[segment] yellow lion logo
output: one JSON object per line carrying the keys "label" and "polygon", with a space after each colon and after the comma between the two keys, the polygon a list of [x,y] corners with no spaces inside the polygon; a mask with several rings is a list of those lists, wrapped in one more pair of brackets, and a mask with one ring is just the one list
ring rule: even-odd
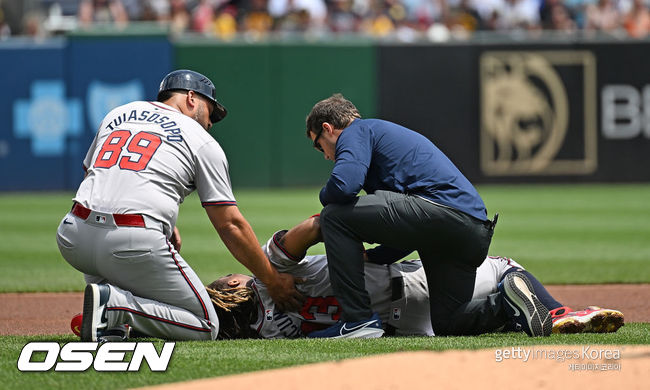
{"label": "yellow lion logo", "polygon": [[567,131],[569,118],[568,101],[564,85],[550,63],[540,55],[525,53],[510,53],[506,56],[484,55],[482,59],[483,80],[482,119],[484,133],[492,142],[492,167],[494,172],[525,174],[543,171],[555,157],[561,148]]}

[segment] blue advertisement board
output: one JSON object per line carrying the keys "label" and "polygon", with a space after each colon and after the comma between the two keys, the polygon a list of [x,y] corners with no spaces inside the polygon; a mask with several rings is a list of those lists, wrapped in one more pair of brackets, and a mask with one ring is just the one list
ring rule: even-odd
{"label": "blue advertisement board", "polygon": [[76,189],[83,176],[82,161],[102,118],[113,108],[133,100],[154,100],[160,80],[172,69],[172,46],[165,37],[133,37],[128,39],[82,38],[35,43],[0,45],[0,89],[4,92],[0,97],[0,115],[4,119],[0,125],[0,190],[49,190]]}
{"label": "blue advertisement board", "polygon": [[62,188],[65,178],[64,160],[65,140],[69,137],[80,133],[80,102],[67,94],[64,81],[64,63],[65,41],[53,41],[45,44],[12,45],[0,47],[0,88],[3,92],[0,96],[0,134],[0,190],[26,190],[46,188]]}

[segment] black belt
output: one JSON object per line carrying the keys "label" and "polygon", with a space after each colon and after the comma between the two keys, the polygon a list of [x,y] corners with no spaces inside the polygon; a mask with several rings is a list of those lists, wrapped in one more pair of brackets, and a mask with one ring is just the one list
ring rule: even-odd
{"label": "black belt", "polygon": [[497,223],[499,214],[497,213],[495,213],[494,218],[491,220],[487,219],[489,220],[484,221],[484,225],[489,229],[493,231]]}

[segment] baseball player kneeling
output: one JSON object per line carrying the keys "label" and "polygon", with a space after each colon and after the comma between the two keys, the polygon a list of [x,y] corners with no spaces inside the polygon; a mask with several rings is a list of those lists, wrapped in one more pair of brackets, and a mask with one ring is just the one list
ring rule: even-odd
{"label": "baseball player kneeling", "polygon": [[85,290],[81,334],[82,341],[100,341],[122,332],[122,339],[127,338],[130,328],[144,335],[173,340],[213,340],[219,332],[219,319],[199,278],[180,254],[181,239],[176,224],[180,204],[188,194],[196,190],[209,219],[234,257],[266,284],[268,295],[284,309],[299,308],[303,297],[294,289],[294,278],[290,275],[278,273],[261,250],[254,232],[239,210],[232,192],[226,156],[218,143],[208,132],[211,126],[226,116],[226,109],[217,101],[214,84],[204,75],[188,70],[170,72],[161,82],[157,101],[137,101],[115,108],[103,120],[83,162],[86,174],[75,196],[72,209],[61,221],[56,236],[59,249],[66,261],[85,275],[87,285]]}

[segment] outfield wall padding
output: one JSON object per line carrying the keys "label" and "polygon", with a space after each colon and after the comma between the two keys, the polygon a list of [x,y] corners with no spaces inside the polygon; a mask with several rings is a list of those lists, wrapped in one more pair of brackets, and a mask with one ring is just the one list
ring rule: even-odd
{"label": "outfield wall padding", "polygon": [[431,45],[381,45],[379,51],[378,72],[379,116],[402,123],[432,139],[461,169],[473,181],[479,183],[544,182],[629,182],[650,180],[650,131],[650,80],[647,69],[650,58],[650,45],[646,42],[616,42],[586,41],[580,42]]}
{"label": "outfield wall padding", "polygon": [[154,99],[161,78],[173,68],[191,68],[206,74],[216,83],[218,99],[228,108],[230,114],[210,131],[228,154],[233,187],[322,186],[332,166],[314,151],[305,135],[305,118],[314,103],[339,91],[355,103],[364,117],[379,117],[399,122],[431,138],[474,183],[559,182],[627,182],[650,181],[650,81],[646,69],[650,59],[650,41],[505,41],[499,43],[479,41],[445,44],[399,44],[365,41],[305,42],[218,42],[207,39],[182,39],[172,42],[165,36],[104,37],[100,36],[75,36],[58,40],[0,42],[0,87],[4,93],[0,96],[0,190],[74,190],[82,178],[81,162],[102,117],[113,107],[132,100]]}
{"label": "outfield wall padding", "polygon": [[0,74],[0,114],[3,119],[0,125],[0,190],[75,190],[84,176],[82,162],[103,117],[114,107],[135,100],[154,100],[161,79],[172,67],[172,46],[166,37],[148,37],[122,38],[111,37],[75,38],[38,42],[0,43],[0,63],[2,67]]}
{"label": "outfield wall padding", "polygon": [[176,67],[194,69],[205,74],[215,82],[220,101],[227,107],[229,114],[222,122],[213,127],[211,132],[225,150],[229,160],[233,185],[264,187],[297,186],[323,185],[331,166],[311,145],[305,134],[305,119],[314,103],[338,92],[353,100],[364,116],[374,116],[376,102],[375,47],[368,45],[317,45],[272,43],[266,44],[232,44],[178,43],[176,47]]}

